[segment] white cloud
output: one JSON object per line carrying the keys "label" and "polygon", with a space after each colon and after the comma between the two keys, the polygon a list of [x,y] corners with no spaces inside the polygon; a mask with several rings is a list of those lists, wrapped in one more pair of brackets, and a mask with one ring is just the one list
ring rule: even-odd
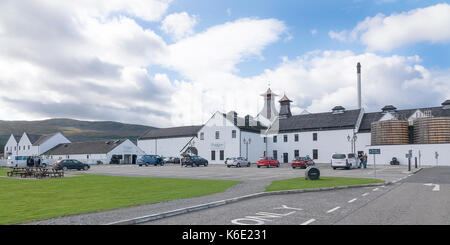
{"label": "white cloud", "polygon": [[194,32],[194,28],[197,23],[197,17],[194,15],[190,16],[186,11],[181,13],[175,13],[167,16],[162,22],[161,28],[166,34],[170,34],[176,40],[182,39],[193,34]]}
{"label": "white cloud", "polygon": [[219,73],[223,74],[237,72],[236,64],[253,57],[261,57],[262,50],[269,44],[279,40],[281,34],[285,33],[286,27],[281,21],[274,19],[248,19],[246,18],[212,27],[203,32],[182,40],[168,47],[170,53],[163,61],[164,65],[178,71],[188,79],[193,80],[208,78],[209,74],[215,74]]}
{"label": "white cloud", "polygon": [[373,17],[368,17],[357,25],[352,31],[345,30],[340,32],[330,31],[329,36],[340,41],[350,41],[359,40],[367,47],[369,51],[389,51],[402,46],[421,42],[440,43],[446,43],[450,41],[450,28],[447,27],[450,22],[450,4],[439,4],[425,8],[420,8],[398,14],[393,14],[389,16],[379,14]]}

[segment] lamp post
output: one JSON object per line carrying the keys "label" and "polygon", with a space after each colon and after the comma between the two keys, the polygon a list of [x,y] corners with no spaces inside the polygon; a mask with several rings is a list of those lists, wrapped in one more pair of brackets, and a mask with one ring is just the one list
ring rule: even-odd
{"label": "lamp post", "polygon": [[248,145],[251,144],[251,138],[247,139],[246,140],[244,137],[243,142],[246,146],[246,158],[248,161]]}
{"label": "lamp post", "polygon": [[348,142],[352,143],[351,144],[351,152],[356,155],[356,154],[355,150],[356,151],[355,147],[356,149],[356,144],[357,136],[354,134],[352,138],[349,134],[347,137]]}

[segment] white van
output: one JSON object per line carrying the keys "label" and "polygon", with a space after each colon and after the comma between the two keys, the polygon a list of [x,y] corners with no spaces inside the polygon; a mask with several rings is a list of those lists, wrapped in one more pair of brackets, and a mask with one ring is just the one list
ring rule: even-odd
{"label": "white van", "polygon": [[355,168],[361,168],[361,164],[359,159],[352,153],[345,155],[347,154],[344,154],[336,153],[332,155],[331,160],[331,166],[334,170],[338,168],[352,169]]}
{"label": "white van", "polygon": [[27,167],[27,158],[29,157],[23,156],[9,156],[7,160],[6,166],[9,167]]}

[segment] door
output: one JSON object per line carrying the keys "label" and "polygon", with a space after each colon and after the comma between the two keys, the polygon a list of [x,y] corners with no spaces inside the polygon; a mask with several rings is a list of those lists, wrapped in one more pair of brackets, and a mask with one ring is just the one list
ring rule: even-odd
{"label": "door", "polygon": [[283,163],[288,163],[288,153],[283,153]]}

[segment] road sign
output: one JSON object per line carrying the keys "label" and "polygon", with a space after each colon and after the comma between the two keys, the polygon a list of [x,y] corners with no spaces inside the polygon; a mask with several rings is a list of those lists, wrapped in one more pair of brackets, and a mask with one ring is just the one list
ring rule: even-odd
{"label": "road sign", "polygon": [[381,154],[381,149],[369,149],[369,154],[375,154],[373,155],[377,154]]}

